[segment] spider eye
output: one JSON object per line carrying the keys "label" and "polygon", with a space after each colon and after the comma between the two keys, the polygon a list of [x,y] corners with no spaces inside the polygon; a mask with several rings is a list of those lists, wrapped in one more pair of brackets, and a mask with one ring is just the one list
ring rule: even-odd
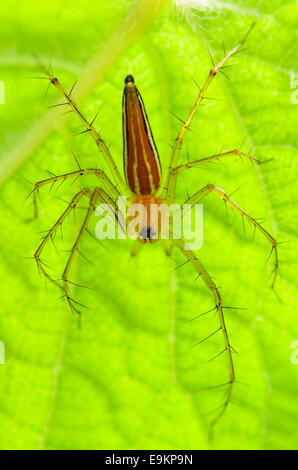
{"label": "spider eye", "polygon": [[140,237],[142,237],[145,242],[147,239],[152,240],[155,235],[156,237],[157,233],[150,227],[148,227],[148,228],[144,226],[139,233]]}

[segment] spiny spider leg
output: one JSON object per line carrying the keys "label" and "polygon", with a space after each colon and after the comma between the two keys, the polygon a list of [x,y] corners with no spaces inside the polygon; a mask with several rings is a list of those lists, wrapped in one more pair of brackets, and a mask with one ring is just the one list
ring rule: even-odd
{"label": "spiny spider leg", "polygon": [[53,280],[46,270],[44,268],[42,262],[40,258],[42,252],[47,243],[51,238],[54,234],[57,229],[61,225],[72,210],[76,207],[78,203],[84,195],[88,195],[89,189],[83,189],[74,196],[69,204],[65,210],[56,222],[48,232],[34,254],[34,257],[37,263],[38,268],[47,278],[61,289],[61,287],[57,281]]}
{"label": "spiny spider leg", "polygon": [[274,253],[275,260],[273,274],[273,280],[271,286],[272,290],[275,284],[277,273],[279,265],[278,261],[277,242],[263,227],[260,223],[259,223],[244,210],[239,206],[226,194],[224,190],[212,184],[208,184],[196,193],[185,202],[187,204],[193,205],[197,203],[211,192],[213,192],[224,202],[229,205],[237,211],[241,216],[245,218],[255,226],[268,240],[272,246],[271,253]]}
{"label": "spiny spider leg", "polygon": [[66,100],[65,104],[69,105],[82,122],[86,128],[86,132],[90,134],[103,156],[122,194],[130,194],[126,185],[120,173],[110,152],[108,147],[103,140],[100,135],[96,130],[93,125],[95,119],[91,122],[89,122],[79,109],[77,105],[71,96],[72,91],[73,87],[69,93],[64,89],[57,77],[55,77],[43,66],[39,64],[44,73],[48,76],[50,81],[58,90],[63,96]]}
{"label": "spiny spider leg", "polygon": [[229,378],[227,394],[220,411],[211,423],[211,429],[224,413],[230,401],[235,378],[234,365],[232,355],[232,348],[230,344],[227,331],[223,312],[222,299],[217,287],[214,282],[193,251],[185,249],[183,240],[176,239],[172,241],[181,251],[187,259],[194,267],[198,274],[202,278],[206,285],[213,295],[216,309],[218,314],[220,326],[218,330],[222,330],[225,348],[224,350],[227,354],[229,370]]}
{"label": "spiny spider leg", "polygon": [[74,305],[75,301],[71,298],[68,286],[68,274],[76,252],[86,229],[88,228],[88,224],[92,214],[96,208],[96,202],[101,201],[113,208],[115,214],[116,205],[110,196],[102,189],[97,187],[93,191],[87,189],[89,198],[90,196],[89,206],[84,220],[81,227],[78,235],[71,250],[71,252],[64,270],[62,274],[63,287],[66,298],[70,308],[80,315],[81,312]]}
{"label": "spiny spider leg", "polygon": [[97,176],[109,192],[112,197],[116,200],[120,195],[118,190],[111,181],[105,174],[102,170],[89,168],[91,169],[82,169],[68,173],[52,177],[35,183],[35,186],[33,191],[34,213],[35,219],[38,215],[37,206],[37,202],[36,198],[39,188],[50,183],[54,183],[57,181],[63,181],[69,178],[82,176],[83,175],[91,174]]}
{"label": "spiny spider leg", "polygon": [[172,172],[173,168],[177,167],[178,161],[180,154],[184,138],[186,133],[189,128],[191,122],[210,84],[217,73],[225,63],[228,60],[235,54],[244,43],[247,37],[251,30],[254,25],[252,25],[244,37],[237,46],[232,49],[218,64],[211,69],[206,80],[203,85],[195,102],[182,126],[179,131],[175,141],[170,160],[166,184],[166,203],[171,204],[174,202],[175,194],[176,177]]}
{"label": "spiny spider leg", "polygon": [[[93,210],[94,210],[96,202],[100,201],[111,208],[113,216],[118,220],[118,213],[120,216],[117,206],[111,197],[101,188],[96,188],[93,192],[87,188],[84,188],[75,195],[65,210],[44,238],[42,242],[34,254],[34,257],[37,263],[38,269],[52,282],[65,292],[64,293],[71,308],[78,313],[80,313],[78,309],[73,304],[74,300],[70,298],[69,291],[67,284],[67,275],[72,261],[81,239],[86,229]],[[77,238],[72,248],[71,253],[64,271],[62,275],[63,286],[62,288],[55,279],[54,281],[43,266],[43,262],[40,258],[42,251],[57,229],[64,221],[69,214],[77,205],[83,196],[89,197],[90,201],[85,218]]]}
{"label": "spiny spider leg", "polygon": [[175,168],[172,168],[171,172],[173,176],[177,177],[177,174],[188,169],[198,166],[202,163],[204,163],[226,157],[231,156],[235,156],[243,157],[247,158],[252,161],[259,164],[263,163],[250,155],[243,152],[238,149],[234,149],[223,153],[219,153],[193,161],[188,162],[180,165]]}

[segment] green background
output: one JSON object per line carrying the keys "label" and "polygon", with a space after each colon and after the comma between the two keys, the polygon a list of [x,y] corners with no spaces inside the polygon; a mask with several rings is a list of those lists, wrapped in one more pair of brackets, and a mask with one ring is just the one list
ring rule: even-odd
{"label": "green background", "polygon": [[[1,206],[0,269],[0,338],[5,344],[5,364],[0,365],[0,447],[4,449],[189,449],[213,448],[270,449],[298,448],[298,365],[291,363],[291,343],[298,339],[295,247],[297,238],[297,196],[295,187],[297,107],[291,100],[297,60],[297,3],[286,0],[251,0],[169,3],[159,9],[161,2],[98,1],[37,1],[13,1],[1,6],[0,79],[5,83],[5,104],[0,106],[0,202]],[[81,249],[92,265],[78,254],[70,278],[93,289],[73,288],[74,298],[90,307],[83,312],[81,329],[56,288],[40,279],[33,259],[29,261],[39,243],[40,231],[50,228],[65,207],[65,202],[82,186],[94,187],[98,182],[91,177],[63,184],[58,191],[41,190],[40,219],[28,223],[32,210],[31,197],[24,202],[34,182],[46,178],[45,169],[57,174],[75,170],[74,151],[82,167],[105,166],[95,145],[86,134],[75,136],[81,129],[75,116],[62,116],[64,109],[46,109],[60,98],[53,87],[45,97],[47,81],[30,78],[41,75],[32,52],[36,53],[43,64],[51,65],[67,90],[79,78],[74,93],[90,121],[100,108],[96,124],[121,169],[122,162],[121,103],[124,76],[132,72],[143,97],[165,172],[179,122],[169,111],[184,119],[198,92],[192,78],[202,84],[211,66],[207,48],[217,62],[223,57],[223,40],[227,50],[236,44],[254,20],[256,25],[248,40],[247,50],[233,59],[235,66],[225,70],[232,80],[218,76],[206,94],[219,100],[199,109],[186,139],[180,162],[205,156],[241,146],[261,160],[274,159],[260,167],[232,157],[221,163],[203,165],[180,176],[176,199],[181,202],[207,183],[214,183],[233,195],[234,200],[253,216],[262,219],[265,227],[282,243],[279,247],[281,262],[275,293],[269,289],[272,260],[266,264],[271,245],[258,232],[253,243],[253,229],[248,224],[244,233],[241,218],[211,194],[204,202],[204,244],[198,255],[220,288],[225,306],[246,307],[242,310],[225,309],[230,340],[241,356],[235,356],[236,383],[231,404],[215,429],[212,442],[208,441],[209,424],[214,414],[208,414],[223,402],[224,388],[206,390],[206,387],[226,382],[228,371],[224,355],[211,362],[207,361],[222,349],[222,337],[218,334],[196,347],[192,346],[217,328],[218,321],[214,312],[192,321],[188,321],[213,307],[212,296],[189,264],[175,270],[185,259],[176,251],[172,260],[166,257],[159,244],[144,247],[137,259],[130,259],[130,241],[106,241],[103,248],[87,235]],[[43,257],[53,269],[53,276],[59,278],[84,211],[77,211],[76,223],[72,216],[65,224],[63,241],[57,232],[56,249],[50,244]]]}

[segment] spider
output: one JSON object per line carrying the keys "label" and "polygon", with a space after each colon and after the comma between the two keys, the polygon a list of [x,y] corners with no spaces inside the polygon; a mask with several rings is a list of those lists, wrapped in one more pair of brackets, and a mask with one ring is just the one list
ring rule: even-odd
{"label": "spider", "polygon": [[[150,207],[164,203],[169,206],[175,202],[175,191],[178,174],[204,163],[232,156],[243,157],[257,163],[261,162],[237,148],[179,165],[179,158],[184,138],[192,120],[205,95],[206,91],[216,75],[230,58],[239,51],[251,29],[251,27],[244,37],[217,65],[213,65],[187,117],[183,123],[174,142],[164,186],[160,186],[162,170],[157,150],[141,96],[131,75],[126,76],[123,97],[123,121],[124,167],[125,181],[113,159],[109,149],[93,125],[94,121],[89,122],[78,108],[71,95],[72,89],[68,94],[57,78],[46,70],[47,77],[63,96],[71,110],[77,115],[96,144],[107,164],[111,177],[107,176],[103,170],[96,168],[86,168],[52,177],[35,183],[33,191],[34,213],[37,218],[37,193],[41,187],[68,179],[76,178],[82,175],[95,175],[99,180],[99,185],[93,189],[83,188],[75,195],[55,224],[47,233],[34,255],[39,270],[48,278],[61,288],[60,284],[50,277],[41,258],[42,251],[55,232],[84,196],[89,202],[85,217],[73,245],[61,278],[63,292],[70,308],[80,315],[79,304],[71,296],[69,286],[69,272],[76,253],[96,207],[100,203],[106,203],[111,209],[116,219],[120,220],[124,216],[120,213],[117,201],[119,196],[125,196],[130,204],[137,203],[147,210],[147,221],[150,221]],[[226,326],[223,310],[222,298],[218,288],[194,251],[186,248],[183,239],[171,238],[171,246],[178,248],[206,285],[213,297],[219,324],[218,329],[222,334],[228,369],[227,393],[220,411],[212,422],[212,426],[218,421],[225,411],[230,401],[235,380],[235,373],[231,346]],[[187,204],[195,205],[212,192],[227,205],[231,207],[263,234],[271,245],[270,256],[273,252],[275,259],[273,273],[272,288],[275,284],[278,268],[277,242],[257,221],[231,199],[224,190],[212,184],[208,184],[186,200]],[[136,256],[141,244],[158,240],[161,228],[158,223],[154,228],[144,221],[144,225],[138,227],[138,237],[132,248],[132,255]],[[167,255],[172,254],[164,247]]]}

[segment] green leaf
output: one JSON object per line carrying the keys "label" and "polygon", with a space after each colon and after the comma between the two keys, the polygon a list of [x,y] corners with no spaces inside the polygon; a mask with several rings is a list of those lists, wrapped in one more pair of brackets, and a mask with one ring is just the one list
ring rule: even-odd
{"label": "green leaf", "polygon": [[[74,0],[62,6],[60,1],[2,5],[0,60],[0,78],[5,84],[5,105],[0,105],[1,127],[1,202],[0,339],[5,345],[5,364],[0,364],[1,449],[179,449],[226,448],[256,449],[297,448],[298,390],[298,366],[291,362],[292,342],[298,339],[295,247],[297,242],[297,197],[295,181],[296,135],[294,84],[297,59],[296,46],[297,3],[276,1],[180,2],[178,7],[140,0],[135,8],[131,2],[81,2]],[[185,139],[181,163],[241,146],[261,160],[273,159],[260,167],[232,157],[222,164],[209,164],[180,174],[176,201],[181,202],[210,182],[233,194],[233,199],[253,217],[264,219],[264,226],[280,243],[280,270],[275,293],[269,288],[272,259],[266,263],[271,246],[260,232],[253,239],[253,229],[247,225],[244,233],[240,217],[229,209],[227,217],[223,203],[211,194],[204,202],[204,243],[197,255],[220,288],[225,306],[247,309],[224,309],[231,343],[241,356],[235,355],[236,382],[231,403],[215,428],[212,441],[208,440],[212,411],[223,404],[226,387],[210,388],[228,381],[228,365],[224,353],[211,362],[207,361],[223,349],[223,339],[220,332],[196,347],[191,347],[219,327],[215,311],[194,319],[214,306],[211,294],[189,264],[173,269],[185,261],[177,251],[172,258],[166,257],[159,243],[143,247],[138,257],[131,260],[129,241],[106,241],[103,248],[87,235],[80,250],[94,265],[77,255],[71,271],[71,280],[93,289],[70,286],[75,299],[90,308],[83,310],[81,329],[77,328],[77,316],[70,311],[57,288],[40,278],[33,260],[28,260],[39,244],[40,231],[50,228],[66,207],[66,202],[82,187],[96,187],[97,181],[88,177],[65,183],[56,191],[40,190],[39,220],[27,222],[32,215],[31,197],[24,201],[33,187],[31,183],[46,178],[45,169],[57,174],[75,170],[74,152],[82,167],[106,167],[93,141],[85,134],[78,136],[80,122],[73,115],[62,116],[64,109],[47,110],[47,106],[61,101],[53,86],[45,99],[47,81],[29,78],[40,75],[32,50],[46,67],[50,64],[66,89],[80,76],[73,93],[90,121],[100,108],[96,123],[121,170],[122,161],[121,101],[124,77],[132,72],[143,98],[159,151],[165,175],[172,145],[181,123],[169,111],[184,120],[199,91],[191,78],[201,85],[210,70],[209,50],[215,61],[223,59],[223,40],[227,51],[237,44],[254,20],[257,24],[246,42],[248,48],[229,62],[238,65],[224,70],[232,80],[217,76],[207,93],[213,106],[201,106]],[[44,257],[56,279],[60,278],[84,212],[78,209],[76,222],[71,216],[65,223],[62,240],[57,232],[55,247],[49,245]],[[92,233],[97,220],[93,217]]]}

